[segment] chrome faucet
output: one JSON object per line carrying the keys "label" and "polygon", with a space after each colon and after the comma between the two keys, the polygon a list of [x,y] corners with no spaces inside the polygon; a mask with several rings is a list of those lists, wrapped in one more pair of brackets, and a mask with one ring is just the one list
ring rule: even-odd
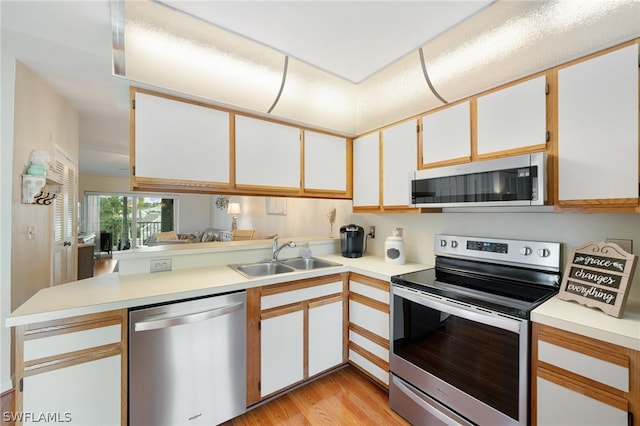
{"label": "chrome faucet", "polygon": [[278,243],[278,237],[277,236],[273,238],[272,243],[272,261],[277,261],[278,259],[278,255],[281,250],[286,247],[296,247],[296,243],[292,241],[290,241],[279,246]]}

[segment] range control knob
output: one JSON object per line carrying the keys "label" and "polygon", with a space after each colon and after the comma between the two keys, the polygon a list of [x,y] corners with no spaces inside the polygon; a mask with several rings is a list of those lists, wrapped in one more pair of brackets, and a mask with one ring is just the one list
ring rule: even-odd
{"label": "range control knob", "polygon": [[458,242],[454,240],[452,240],[450,244],[452,248],[457,248],[458,246]]}
{"label": "range control knob", "polygon": [[440,242],[440,246],[442,247],[446,247],[447,245],[447,241],[443,239],[441,239]]}
{"label": "range control knob", "polygon": [[529,247],[525,246],[520,249],[520,253],[525,256],[527,256],[531,254],[532,253],[532,249]]}
{"label": "range control knob", "polygon": [[543,248],[544,249],[539,249],[538,252],[537,251],[539,257],[547,257],[551,254],[550,253],[549,249]]}

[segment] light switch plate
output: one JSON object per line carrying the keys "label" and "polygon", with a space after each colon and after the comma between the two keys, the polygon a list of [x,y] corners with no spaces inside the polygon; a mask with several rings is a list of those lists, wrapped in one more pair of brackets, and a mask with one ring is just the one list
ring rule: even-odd
{"label": "light switch plate", "polygon": [[620,239],[608,238],[607,237],[606,242],[610,243],[614,243],[620,246],[622,249],[631,254],[633,254],[633,240],[627,239]]}
{"label": "light switch plate", "polygon": [[163,259],[151,259],[150,262],[150,271],[151,273],[156,272],[172,271],[172,259],[170,258],[165,258]]}

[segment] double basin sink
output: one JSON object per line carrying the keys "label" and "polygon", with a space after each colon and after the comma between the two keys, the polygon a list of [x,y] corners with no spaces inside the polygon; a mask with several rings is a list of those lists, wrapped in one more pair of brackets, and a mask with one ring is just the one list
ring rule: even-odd
{"label": "double basin sink", "polygon": [[276,261],[267,261],[239,264],[231,264],[227,266],[248,278],[264,277],[266,276],[303,270],[311,270],[330,267],[341,266],[341,264],[313,257],[307,258],[298,257],[294,258]]}

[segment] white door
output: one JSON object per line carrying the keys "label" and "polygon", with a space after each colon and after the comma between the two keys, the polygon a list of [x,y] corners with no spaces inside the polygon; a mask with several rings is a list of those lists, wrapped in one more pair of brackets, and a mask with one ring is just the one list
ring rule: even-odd
{"label": "white door", "polygon": [[53,217],[52,277],[51,282],[53,286],[77,280],[77,250],[76,226],[77,208],[77,166],[61,148],[56,148],[55,157],[53,161],[53,168],[57,177],[62,182],[60,192],[56,197],[53,203],[54,212]]}

